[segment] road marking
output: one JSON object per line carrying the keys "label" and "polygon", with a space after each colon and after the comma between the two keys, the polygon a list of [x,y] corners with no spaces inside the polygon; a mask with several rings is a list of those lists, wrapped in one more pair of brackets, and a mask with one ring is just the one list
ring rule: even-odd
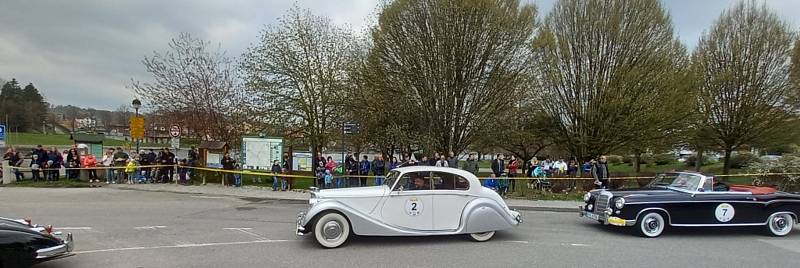
{"label": "road marking", "polygon": [[294,240],[254,240],[256,241],[233,242],[213,243],[185,244],[181,244],[169,246],[162,246],[140,247],[117,248],[107,249],[94,250],[80,251],[76,251],[72,253],[76,254],[84,254],[95,253],[112,252],[125,251],[158,249],[179,248],[207,247],[214,246],[237,245],[252,244],[271,243],[288,242]]}
{"label": "road marking", "polygon": [[213,199],[225,199],[228,197],[212,196],[206,196],[198,195],[194,195],[189,197],[196,198]]}
{"label": "road marking", "polygon": [[568,245],[571,245],[569,246],[584,247],[588,247],[591,245],[583,244],[579,244],[573,243]]}
{"label": "road marking", "polygon": [[93,228],[91,227],[60,227],[56,228],[53,229],[57,230],[90,230]]}
{"label": "road marking", "polygon": [[504,242],[514,243],[518,243],[527,244],[530,242],[528,241],[506,241]]}
{"label": "road marking", "polygon": [[247,230],[252,230],[252,228],[224,228],[222,229],[228,230],[232,230],[241,232],[252,236],[263,240],[266,240],[266,238],[256,233],[254,233]]}
{"label": "road marking", "polygon": [[163,229],[168,227],[166,226],[143,226],[139,227],[134,227],[134,229],[139,230],[150,230]]}

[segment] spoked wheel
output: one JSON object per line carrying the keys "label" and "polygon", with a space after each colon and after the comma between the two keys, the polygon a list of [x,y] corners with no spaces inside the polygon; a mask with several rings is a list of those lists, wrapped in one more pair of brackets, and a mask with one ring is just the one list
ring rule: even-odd
{"label": "spoked wheel", "polygon": [[785,236],[789,234],[792,230],[794,226],[794,220],[789,213],[779,213],[770,217],[768,221],[767,229],[769,233],[774,236]]}
{"label": "spoked wheel", "polygon": [[348,220],[342,215],[338,213],[331,212],[323,215],[316,222],[314,229],[315,238],[320,245],[326,248],[335,248],[340,246],[346,242],[350,235],[350,228]]}
{"label": "spoked wheel", "polygon": [[477,242],[484,242],[489,240],[494,236],[495,232],[496,231],[488,231],[490,232],[474,233],[469,234],[470,239]]}
{"label": "spoked wheel", "polygon": [[663,217],[660,213],[654,212],[650,212],[640,217],[637,222],[638,231],[641,236],[650,238],[654,238],[660,236],[663,232],[665,228],[665,221]]}

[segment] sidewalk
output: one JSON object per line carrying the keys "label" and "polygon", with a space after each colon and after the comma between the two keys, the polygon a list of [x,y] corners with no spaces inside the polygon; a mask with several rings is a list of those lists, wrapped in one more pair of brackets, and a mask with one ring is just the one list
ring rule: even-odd
{"label": "sidewalk", "polygon": [[[105,185],[110,188],[128,190],[164,192],[218,196],[228,196],[248,199],[253,201],[266,200],[278,200],[293,201],[299,203],[305,203],[311,195],[305,190],[299,190],[282,192],[280,191],[272,191],[270,187],[246,186],[237,188],[227,187],[223,187],[217,184],[201,186],[185,186],[173,184],[136,184],[132,185],[122,184]],[[506,199],[507,204],[513,209],[531,211],[573,212],[578,213],[578,207],[583,202],[573,201],[528,200],[518,199]]]}

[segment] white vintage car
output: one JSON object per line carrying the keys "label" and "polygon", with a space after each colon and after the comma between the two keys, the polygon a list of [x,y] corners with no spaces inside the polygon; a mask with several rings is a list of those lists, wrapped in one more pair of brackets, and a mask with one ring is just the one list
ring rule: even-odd
{"label": "white vintage car", "polygon": [[419,236],[468,234],[472,240],[481,242],[491,239],[496,231],[511,228],[523,222],[520,213],[511,210],[500,196],[489,188],[482,187],[477,177],[470,173],[459,169],[427,166],[412,166],[393,169],[386,178],[384,185],[368,187],[319,190],[313,189],[309,200],[310,208],[298,215],[296,228],[298,237],[312,232],[318,243],[327,248],[336,248],[345,243],[351,235],[374,236]]}

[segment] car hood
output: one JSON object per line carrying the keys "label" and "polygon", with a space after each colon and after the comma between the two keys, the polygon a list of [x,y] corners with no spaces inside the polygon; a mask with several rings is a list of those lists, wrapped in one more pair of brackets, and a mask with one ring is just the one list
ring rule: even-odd
{"label": "car hood", "polygon": [[[667,197],[681,195],[684,193],[678,191],[672,190],[665,187],[651,187],[647,188],[643,188],[621,189],[608,191],[615,197],[623,197],[630,201],[640,198],[649,198]],[[594,193],[595,195],[599,194],[599,191]]]}
{"label": "car hood", "polygon": [[388,186],[383,185],[381,186],[359,187],[350,188],[332,189],[327,189],[321,190],[314,195],[318,198],[338,198],[359,197],[382,196],[388,191]]}

